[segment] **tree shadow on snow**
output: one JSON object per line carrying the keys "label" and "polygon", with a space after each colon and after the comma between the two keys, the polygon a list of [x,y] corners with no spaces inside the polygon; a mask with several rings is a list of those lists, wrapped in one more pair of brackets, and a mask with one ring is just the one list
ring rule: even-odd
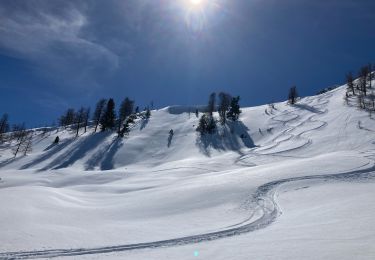
{"label": "tree shadow on snow", "polygon": [[118,150],[123,146],[123,143],[121,138],[116,138],[112,143],[109,148],[105,155],[105,156],[101,163],[101,170],[109,170],[114,169],[114,163],[113,159]]}
{"label": "tree shadow on snow", "polygon": [[81,159],[90,151],[94,148],[99,146],[111,133],[109,132],[102,132],[104,133],[99,133],[91,135],[85,137],[81,137],[82,139],[77,142],[73,147],[47,165],[40,170],[55,169],[59,169],[68,167],[72,165],[77,161]]}
{"label": "tree shadow on snow", "polygon": [[146,127],[149,122],[149,119],[147,118],[145,119],[143,119],[140,127],[140,130],[142,130]]}
{"label": "tree shadow on snow", "polygon": [[67,140],[58,144],[54,144],[54,143],[51,144],[42,151],[46,151],[47,152],[41,155],[37,158],[31,162],[24,165],[19,169],[22,170],[30,168],[46,160],[47,160],[68,146],[72,143],[73,143],[75,139],[71,138],[72,139],[67,139]]}
{"label": "tree shadow on snow", "polygon": [[15,157],[9,158],[1,162],[0,163],[0,168],[1,168],[13,162],[17,161],[25,156],[21,156],[14,158]]}
{"label": "tree shadow on snow", "polygon": [[199,148],[201,152],[207,156],[210,156],[210,150],[212,149],[225,151],[227,150],[236,151],[240,153],[242,152],[240,150],[243,145],[248,148],[252,148],[255,147],[254,143],[251,137],[248,133],[248,128],[240,121],[232,122],[234,121],[229,121],[223,126],[218,124],[217,130],[212,134],[198,134],[196,141],[196,144]]}
{"label": "tree shadow on snow", "polygon": [[114,156],[123,144],[122,139],[117,137],[108,145],[104,146],[98,151],[86,162],[85,166],[85,170],[94,170],[99,165],[101,170],[110,170],[114,168],[114,164],[113,160]]}
{"label": "tree shadow on snow", "polygon": [[321,111],[320,110],[306,104],[297,104],[299,103],[293,105],[293,106],[299,109],[307,110],[308,111],[313,113],[320,114],[324,113],[325,112]]}

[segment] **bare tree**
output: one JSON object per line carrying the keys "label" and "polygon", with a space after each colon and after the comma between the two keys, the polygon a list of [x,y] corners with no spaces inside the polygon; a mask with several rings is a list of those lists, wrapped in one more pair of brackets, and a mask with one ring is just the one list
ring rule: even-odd
{"label": "bare tree", "polygon": [[369,66],[363,66],[360,70],[358,75],[359,77],[358,81],[359,85],[359,88],[363,95],[366,96],[367,94],[367,81],[369,72],[368,67]]}
{"label": "bare tree", "polygon": [[367,77],[368,87],[370,90],[372,87],[372,80],[374,79],[373,68],[372,64],[370,62],[367,66],[368,73]]}
{"label": "bare tree", "polygon": [[23,123],[21,124],[14,124],[12,127],[11,139],[14,140],[16,140],[18,142],[23,135],[24,135],[25,129],[25,124]]}
{"label": "bare tree", "polygon": [[5,112],[5,114],[3,114],[0,120],[0,143],[4,142],[4,134],[9,131],[9,127],[8,116]]}
{"label": "bare tree", "polygon": [[84,131],[86,134],[87,130],[87,127],[89,122],[90,114],[90,107],[88,107],[85,109],[84,116]]}
{"label": "bare tree", "polygon": [[65,114],[60,117],[59,122],[60,126],[66,128],[70,125],[74,124],[75,123],[76,115],[75,110],[72,108],[70,108],[66,110]]}
{"label": "bare tree", "polygon": [[76,137],[78,136],[80,127],[81,127],[81,123],[85,122],[84,121],[85,113],[86,113],[85,108],[81,107],[77,112],[75,116],[76,128]]}
{"label": "bare tree", "polygon": [[24,155],[24,156],[28,155],[26,154],[32,151],[32,140],[33,134],[30,130],[30,132],[26,133],[26,135],[24,139],[23,146],[23,150],[22,148]]}
{"label": "bare tree", "polygon": [[25,145],[28,133],[25,129],[26,128],[21,128],[23,129],[18,130],[18,136],[17,143],[13,149],[14,158],[16,157],[19,152],[23,150],[23,146]]}
{"label": "bare tree", "polygon": [[354,82],[353,76],[351,72],[350,72],[346,74],[347,90],[352,92],[353,95],[355,95],[354,88],[354,84],[353,80]]}

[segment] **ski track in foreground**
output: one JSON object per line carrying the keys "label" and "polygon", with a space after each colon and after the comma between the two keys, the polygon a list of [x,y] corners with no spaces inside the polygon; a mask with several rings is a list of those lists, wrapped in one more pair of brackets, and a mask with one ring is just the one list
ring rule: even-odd
{"label": "ski track in foreground", "polygon": [[[237,227],[215,232],[208,233],[178,238],[151,242],[122,245],[91,248],[63,249],[57,249],[34,251],[4,252],[0,254],[0,259],[21,259],[48,258],[68,256],[74,256],[94,254],[109,253],[141,249],[150,249],[155,248],[176,246],[190,244],[230,237],[250,232],[264,228],[274,222],[281,212],[274,198],[278,187],[283,184],[293,182],[314,180],[327,181],[357,181],[375,178],[375,164],[369,168],[357,170],[336,174],[315,175],[287,178],[269,182],[258,187],[256,191],[245,203],[248,205],[253,205],[252,209],[256,208],[262,211],[261,217],[250,223],[244,223]],[[312,183],[316,184],[317,182]]]}

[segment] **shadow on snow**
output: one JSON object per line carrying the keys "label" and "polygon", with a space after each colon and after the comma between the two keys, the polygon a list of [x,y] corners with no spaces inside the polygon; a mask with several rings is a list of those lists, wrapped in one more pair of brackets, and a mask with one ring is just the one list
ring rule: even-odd
{"label": "shadow on snow", "polygon": [[249,129],[245,126],[243,122],[239,121],[229,121],[223,126],[218,124],[216,130],[213,134],[198,134],[196,140],[196,144],[199,148],[201,152],[207,156],[210,156],[210,150],[212,149],[225,151],[226,150],[238,151],[241,154],[240,150],[243,145],[248,148],[252,148],[255,147],[254,143],[251,137],[248,133]]}

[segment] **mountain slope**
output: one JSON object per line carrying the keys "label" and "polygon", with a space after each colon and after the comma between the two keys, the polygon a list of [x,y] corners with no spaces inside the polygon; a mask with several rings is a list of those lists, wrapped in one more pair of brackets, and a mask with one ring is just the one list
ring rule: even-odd
{"label": "mountain slope", "polygon": [[[244,108],[238,123],[218,128],[218,134],[201,138],[195,130],[199,119],[185,107],[170,107],[152,112],[151,119],[137,121],[126,139],[117,139],[115,134],[105,133],[92,134],[92,129],[78,138],[68,131],[52,132],[42,138],[40,131],[35,131],[33,151],[30,155],[12,160],[9,148],[1,150],[0,175],[0,230],[0,257],[36,257],[67,256],[87,258],[103,258],[96,253],[106,253],[108,258],[149,259],[191,259],[197,252],[205,259],[247,259],[251,257],[261,259],[334,258],[338,259],[367,258],[374,255],[375,230],[371,227],[374,199],[374,143],[375,133],[374,120],[365,112],[344,104],[345,85],[322,95],[303,98],[294,106],[278,102],[273,110],[268,106]],[[51,145],[57,134],[61,139],[60,145]],[[168,133],[171,128],[175,133],[169,145]],[[160,249],[138,251],[133,249],[156,247]]]}

